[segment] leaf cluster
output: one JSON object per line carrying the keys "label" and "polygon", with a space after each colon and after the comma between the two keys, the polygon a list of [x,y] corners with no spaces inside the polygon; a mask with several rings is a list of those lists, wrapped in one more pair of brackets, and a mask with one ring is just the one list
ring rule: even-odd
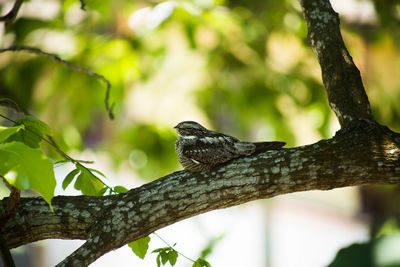
{"label": "leaf cluster", "polygon": [[46,201],[50,204],[51,200],[54,195],[54,191],[56,184],[53,168],[53,163],[42,151],[39,147],[40,142],[48,136],[51,132],[50,127],[43,122],[32,116],[29,116],[15,121],[13,127],[0,127],[0,175],[11,185],[21,189],[33,189],[40,193]]}
{"label": "leaf cluster", "polygon": [[[74,187],[85,195],[98,196],[104,195],[109,190],[109,194],[122,193],[128,191],[125,187],[121,186],[109,187],[97,176],[99,175],[106,178],[103,173],[95,169],[85,167],[81,162],[70,157],[61,151],[51,136],[51,128],[44,122],[32,116],[27,116],[23,118],[13,121],[13,125],[9,127],[0,126],[0,176],[4,178],[8,184],[19,189],[32,189],[40,193],[50,206],[54,193],[56,182],[53,169],[55,164],[70,162],[77,166],[65,178],[61,186],[65,190],[72,181],[76,178]],[[47,157],[40,147],[41,141],[49,144],[66,159],[55,163]]]}
{"label": "leaf cluster", "polygon": [[162,248],[154,249],[152,253],[154,253],[158,254],[156,259],[157,265],[157,267],[160,267],[162,263],[163,266],[164,265],[168,262],[172,265],[170,266],[174,266],[177,260],[178,256],[178,252],[172,248],[170,247],[166,247]]}
{"label": "leaf cluster", "polygon": [[[169,246],[156,249],[151,252],[157,254],[156,261],[158,267],[166,264],[169,262],[172,267],[176,264],[179,255],[180,255],[193,262],[193,267],[211,267],[210,263],[207,262],[204,258],[212,251],[209,247],[206,254],[202,253],[202,256],[195,260],[193,260],[183,255],[173,248],[175,244],[173,246]],[[139,258],[144,259],[148,251],[149,247],[149,243],[151,239],[150,236],[145,237],[130,243],[128,245],[132,250]],[[161,237],[158,238],[162,240]]]}

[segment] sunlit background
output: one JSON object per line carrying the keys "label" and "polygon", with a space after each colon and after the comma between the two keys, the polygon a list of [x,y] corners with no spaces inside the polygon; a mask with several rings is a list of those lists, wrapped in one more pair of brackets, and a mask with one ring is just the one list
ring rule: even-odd
{"label": "sunlit background", "polygon": [[[175,134],[172,127],[182,120],[195,120],[212,129],[252,141],[273,140],[286,141],[289,147],[304,145],[332,137],[339,128],[338,121],[329,107],[322,83],[319,65],[307,41],[307,31],[298,2],[294,0],[232,0],[158,1],[86,0],[86,11],[82,11],[78,0],[33,0],[24,2],[15,22],[9,25],[0,24],[0,46],[31,45],[53,53],[75,64],[85,66],[105,76],[112,84],[110,100],[115,114],[115,120],[108,119],[104,104],[106,87],[103,82],[85,73],[69,69],[50,58],[19,52],[0,53],[0,97],[11,99],[22,109],[36,116],[51,126],[56,141],[64,151],[76,158],[96,161],[93,166],[107,175],[106,184],[133,188],[180,169],[174,150]],[[400,266],[400,187],[375,186],[290,194],[201,215],[159,230],[157,234],[187,257],[195,260],[209,244],[212,249],[207,259],[214,266],[290,267],[349,266]],[[341,17],[342,33],[346,44],[361,73],[376,121],[400,133],[400,1],[360,0],[336,0],[331,3]],[[46,240],[11,250],[18,266],[53,266],[77,248],[84,241]],[[142,261],[126,246],[100,258],[91,266],[156,266],[156,254],[150,254]],[[150,250],[168,246],[155,235],[151,235]],[[60,182],[72,166],[64,165],[55,169]],[[1,15],[6,14],[14,1],[0,0]],[[18,117],[16,111],[0,105],[0,113]],[[176,266],[192,266],[191,261],[180,255]],[[63,191],[59,185],[56,193],[62,195],[78,194],[71,189]],[[46,153],[56,160],[61,158],[49,147]]]}

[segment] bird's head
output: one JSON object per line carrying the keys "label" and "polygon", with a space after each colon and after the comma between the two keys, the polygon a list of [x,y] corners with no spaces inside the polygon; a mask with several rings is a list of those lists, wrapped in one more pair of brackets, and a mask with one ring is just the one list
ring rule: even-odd
{"label": "bird's head", "polygon": [[176,129],[178,136],[188,136],[192,135],[195,136],[199,136],[204,135],[207,131],[207,129],[202,126],[198,123],[193,121],[184,121],[173,127]]}

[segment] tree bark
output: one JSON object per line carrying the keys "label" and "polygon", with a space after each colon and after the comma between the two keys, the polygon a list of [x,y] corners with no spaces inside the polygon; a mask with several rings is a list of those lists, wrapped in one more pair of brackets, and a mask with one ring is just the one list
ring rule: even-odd
{"label": "tree bark", "polygon": [[[55,212],[51,212],[45,201],[40,198],[22,198],[18,211],[5,224],[1,231],[10,248],[46,238],[75,239],[86,239],[85,243],[73,253],[61,262],[58,266],[84,266],[90,264],[105,253],[148,235],[156,230],[184,219],[209,211],[234,206],[250,201],[298,191],[315,190],[327,190],[340,187],[370,184],[400,184],[400,135],[375,122],[371,114],[368,99],[365,93],[359,72],[346,49],[340,33],[338,17],[327,0],[300,0],[309,31],[309,40],[321,66],[323,81],[327,91],[330,105],[336,114],[342,127],[332,139],[320,141],[314,144],[300,147],[267,152],[236,159],[207,171],[197,172],[178,171],[120,195],[99,197],[79,196],[64,196],[54,197],[52,204]],[[6,198],[2,204],[8,204]]]}
{"label": "tree bark", "polygon": [[373,121],[368,98],[365,92],[360,74],[344,44],[340,31],[338,14],[332,8],[328,0],[300,0],[304,17],[308,30],[308,39],[321,67],[323,83],[327,91],[329,103],[332,109],[335,113],[342,127],[349,127],[354,120],[364,119]]}
{"label": "tree bark", "polygon": [[264,153],[234,160],[226,164],[207,171],[193,173],[185,171],[176,172],[122,194],[103,197],[75,196],[64,196],[54,197],[52,204],[55,212],[51,212],[46,202],[41,198],[22,198],[17,213],[9,219],[1,231],[11,248],[35,241],[48,238],[73,239],[87,239],[86,243],[62,262],[59,266],[76,266],[88,265],[102,255],[125,244],[146,236],[156,230],[189,217],[209,211],[234,206],[253,200],[267,198],[286,193],[310,190],[326,190],[340,187],[370,184],[400,184],[400,135],[378,124],[361,121],[349,129],[339,131],[334,138],[306,146]]}

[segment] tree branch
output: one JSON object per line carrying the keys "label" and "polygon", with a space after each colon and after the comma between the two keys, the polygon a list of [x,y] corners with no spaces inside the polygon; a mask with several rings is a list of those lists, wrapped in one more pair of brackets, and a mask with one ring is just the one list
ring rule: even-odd
{"label": "tree branch", "polygon": [[237,159],[211,170],[193,173],[185,171],[176,172],[122,194],[104,197],[75,196],[71,197],[60,196],[54,198],[52,202],[54,213],[50,211],[45,201],[40,198],[21,199],[20,208],[16,214],[9,219],[1,231],[11,248],[35,241],[47,238],[76,239],[87,239],[86,243],[63,261],[59,266],[85,266],[94,261],[103,254],[143,237],[161,228],[187,218],[212,210],[230,207],[254,200],[267,198],[286,193],[309,190],[326,190],[339,187],[369,184],[400,184],[400,135],[392,132],[388,129],[379,125],[365,122],[359,123],[350,130],[338,132],[334,138],[306,146],[270,152]]}
{"label": "tree branch", "polygon": [[25,46],[10,46],[12,47],[4,48],[0,49],[0,53],[11,51],[15,52],[16,51],[23,51],[39,55],[43,55],[52,58],[58,62],[62,63],[64,65],[68,68],[75,70],[81,71],[90,75],[102,81],[106,84],[105,105],[109,118],[113,120],[114,116],[112,111],[113,105],[109,106],[109,100],[111,88],[111,83],[102,75],[97,73],[89,68],[71,63],[61,58],[57,55],[52,53],[47,52],[35,47]]}
{"label": "tree branch", "polygon": [[4,239],[2,234],[0,232],[0,251],[2,260],[5,267],[15,267],[15,264],[11,254],[8,247],[6,240]]}
{"label": "tree branch", "polygon": [[338,15],[332,8],[328,0],[300,0],[304,16],[308,29],[308,36],[311,46],[319,61],[321,68],[323,82],[327,91],[329,103],[332,109],[335,113],[342,127],[349,127],[354,120],[363,119],[373,121],[368,98],[365,92],[360,74],[345,46],[340,32]]}
{"label": "tree branch", "polygon": [[6,15],[0,17],[0,21],[4,21],[6,24],[7,25],[13,22],[15,19],[21,6],[23,2],[23,0],[16,0],[13,7],[12,8]]}
{"label": "tree branch", "polygon": [[[40,198],[31,198],[21,199],[18,211],[8,219],[1,231],[10,248],[46,238],[77,239],[86,239],[85,243],[73,253],[61,262],[58,266],[83,266],[88,265],[107,252],[150,234],[156,230],[184,219],[209,211],[233,206],[257,199],[269,198],[277,195],[308,190],[327,190],[340,187],[370,184],[400,184],[400,135],[374,122],[359,72],[345,47],[340,33],[338,17],[327,0],[300,0],[309,31],[309,39],[321,66],[323,79],[328,95],[330,105],[335,112],[343,129],[337,133],[335,137],[307,146],[262,153],[236,159],[207,171],[193,173],[185,171],[176,172],[122,194],[104,197],[77,196],[73,197],[58,196],[53,199],[52,204],[55,212],[51,212],[46,202]],[[4,199],[2,204],[7,204],[8,199]]]}
{"label": "tree branch", "polygon": [[85,1],[84,0],[80,0],[81,7],[80,5],[81,10],[86,11],[85,7],[86,5]]}

